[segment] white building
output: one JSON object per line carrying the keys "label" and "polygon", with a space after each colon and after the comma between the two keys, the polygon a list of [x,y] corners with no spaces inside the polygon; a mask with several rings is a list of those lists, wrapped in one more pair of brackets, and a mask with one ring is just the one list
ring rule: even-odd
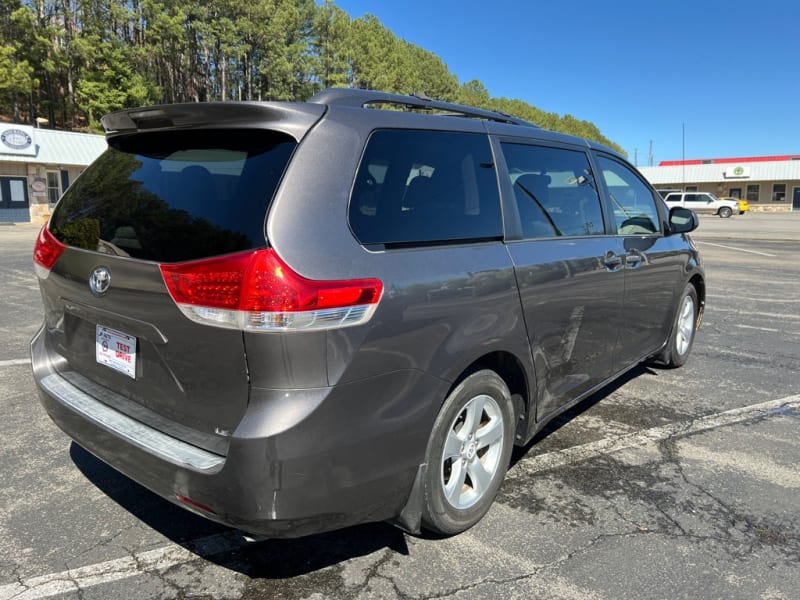
{"label": "white building", "polygon": [[35,128],[11,123],[0,123],[0,222],[44,222],[49,217],[52,207],[63,192],[86,167],[107,148],[104,136]]}
{"label": "white building", "polygon": [[747,198],[751,211],[800,211],[800,155],[777,156],[707,159],[703,160],[665,161],[654,167],[639,167],[640,171],[656,189],[665,190],[710,192],[720,196]]}

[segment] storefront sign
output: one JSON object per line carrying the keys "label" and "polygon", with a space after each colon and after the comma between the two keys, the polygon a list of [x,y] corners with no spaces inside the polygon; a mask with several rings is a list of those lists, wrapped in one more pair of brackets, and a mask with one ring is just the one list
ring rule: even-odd
{"label": "storefront sign", "polygon": [[724,178],[729,179],[742,179],[750,177],[750,167],[740,166],[734,166],[725,170],[723,173]]}
{"label": "storefront sign", "polygon": [[0,127],[0,154],[4,154],[36,156],[36,146],[34,140],[34,129],[30,126],[14,124],[2,124]]}

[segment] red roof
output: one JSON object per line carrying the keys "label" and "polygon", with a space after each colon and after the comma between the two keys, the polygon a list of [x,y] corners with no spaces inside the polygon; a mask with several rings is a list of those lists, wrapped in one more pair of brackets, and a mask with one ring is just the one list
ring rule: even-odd
{"label": "red roof", "polygon": [[763,162],[795,160],[800,160],[800,155],[777,155],[775,156],[743,157],[735,158],[692,159],[686,160],[669,160],[660,162],[658,166],[674,166],[712,164],[721,164]]}

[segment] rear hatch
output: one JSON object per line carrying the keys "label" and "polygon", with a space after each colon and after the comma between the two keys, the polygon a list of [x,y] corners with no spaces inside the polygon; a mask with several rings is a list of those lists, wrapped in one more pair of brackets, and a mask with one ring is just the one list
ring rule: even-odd
{"label": "rear hatch", "polygon": [[162,270],[163,265],[196,261],[266,247],[265,220],[269,205],[300,137],[321,116],[322,107],[298,105],[199,105],[120,113],[103,123],[117,130],[109,138],[109,149],[76,180],[59,202],[36,250],[46,246],[48,238],[61,252],[48,271],[37,267],[46,312],[44,332],[50,368],[86,393],[155,428],[215,452],[224,452],[227,438],[242,417],[248,402],[248,373],[242,330],[198,324],[184,316],[168,290]]}

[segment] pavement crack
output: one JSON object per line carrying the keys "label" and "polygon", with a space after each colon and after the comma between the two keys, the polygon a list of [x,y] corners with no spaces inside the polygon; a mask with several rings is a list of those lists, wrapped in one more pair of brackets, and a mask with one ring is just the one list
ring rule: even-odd
{"label": "pavement crack", "polygon": [[355,595],[357,596],[369,589],[372,582],[376,579],[380,579],[389,582],[398,598],[409,598],[400,589],[392,576],[385,575],[380,573],[381,569],[392,561],[395,555],[391,548],[385,548],[381,551],[383,555],[371,566],[367,570],[364,578],[364,582],[354,588]]}
{"label": "pavement crack", "polygon": [[[603,454],[612,472],[619,477],[621,492],[630,498],[634,498],[638,495],[642,494],[642,490],[630,481],[625,472],[628,467],[615,457],[607,454]],[[647,497],[651,505],[667,522],[670,525],[684,536],[689,535],[685,529],[667,510],[663,505],[660,495],[653,497]],[[632,519],[622,513],[618,504],[613,502],[611,498],[605,497],[610,501],[612,509],[623,521],[627,522],[637,528],[637,533],[662,532],[660,528],[654,529]],[[666,530],[662,533],[668,533]]]}
{"label": "pavement crack", "polygon": [[21,589],[20,594],[16,594],[11,598],[17,597],[25,593],[30,590],[30,587],[21,576],[20,569],[19,565],[12,565],[11,574],[14,579]]}
{"label": "pavement crack", "polygon": [[[687,534],[694,539],[710,539],[729,544],[736,544],[745,546],[741,553],[743,557],[756,551],[757,547],[770,546],[783,552],[791,560],[800,562],[800,538],[780,533],[777,528],[758,523],[750,516],[740,511],[702,485],[694,481],[685,470],[677,446],[677,436],[673,436],[659,442],[659,449],[665,461],[673,465],[684,484],[706,498],[717,508],[718,517],[713,523],[727,523],[727,528],[715,527],[721,534],[716,536],[699,536],[695,534]],[[737,531],[743,536],[744,540],[737,540],[734,535]]]}
{"label": "pavement crack", "polygon": [[432,600],[440,598],[446,598],[456,594],[476,589],[481,586],[486,585],[495,585],[499,586],[526,580],[538,575],[538,569],[532,573],[528,573],[506,578],[501,578],[487,577],[463,586],[457,588],[453,588],[443,592],[429,595],[421,596],[417,600]]}

